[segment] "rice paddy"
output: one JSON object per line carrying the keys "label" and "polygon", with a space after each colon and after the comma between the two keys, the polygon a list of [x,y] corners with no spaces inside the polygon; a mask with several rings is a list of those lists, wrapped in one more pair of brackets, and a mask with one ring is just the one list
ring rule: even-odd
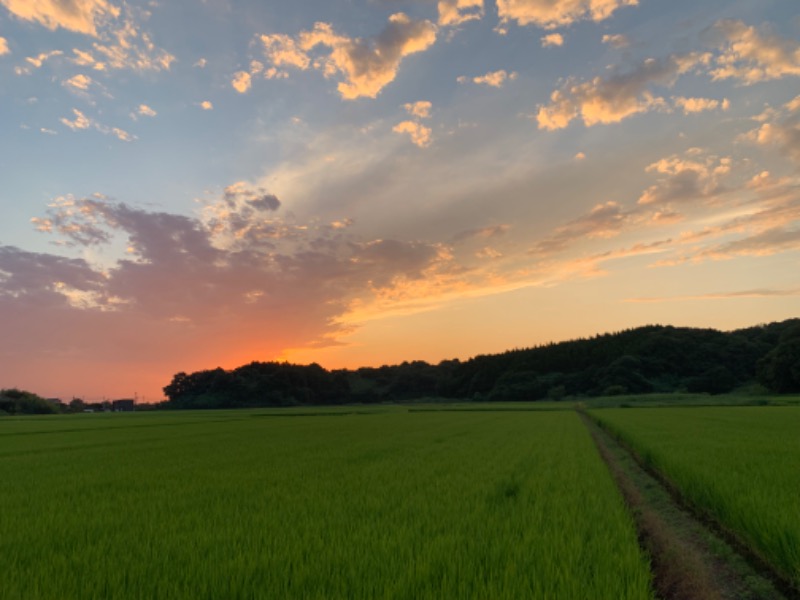
{"label": "rice paddy", "polygon": [[800,411],[795,407],[732,407],[645,409],[612,409],[593,411],[592,415],[628,443],[649,464],[669,479],[689,502],[718,522],[764,559],[796,587],[800,588],[800,461]]}
{"label": "rice paddy", "polygon": [[633,521],[579,418],[572,411],[482,412],[412,412],[392,409],[285,417],[291,413],[275,411],[69,415],[50,418],[7,418],[0,422],[0,549],[4,564],[0,597],[5,599],[202,598],[594,598],[643,599],[651,597],[649,565],[638,546]]}

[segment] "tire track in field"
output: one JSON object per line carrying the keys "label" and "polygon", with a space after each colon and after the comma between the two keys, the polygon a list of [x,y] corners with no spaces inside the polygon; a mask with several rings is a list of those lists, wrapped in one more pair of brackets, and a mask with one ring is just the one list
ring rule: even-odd
{"label": "tire track in field", "polygon": [[762,564],[753,564],[753,555],[746,556],[680,503],[673,490],[668,489],[657,477],[640,464],[634,455],[585,412],[579,410],[579,415],[585,424],[635,520],[641,546],[650,557],[655,591],[661,600],[798,600],[800,596],[776,577]]}

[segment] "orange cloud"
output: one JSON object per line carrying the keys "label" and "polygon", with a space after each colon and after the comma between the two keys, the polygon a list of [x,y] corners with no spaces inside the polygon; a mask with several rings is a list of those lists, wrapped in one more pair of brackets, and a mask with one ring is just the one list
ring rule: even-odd
{"label": "orange cloud", "polygon": [[412,121],[404,121],[392,127],[394,132],[399,133],[408,134],[412,142],[419,147],[422,148],[429,146],[432,142],[432,130],[418,122]]}
{"label": "orange cloud", "polygon": [[745,139],[763,146],[776,146],[788,157],[796,162],[800,163],[800,95],[778,109],[769,109],[755,119],[763,123],[756,129],[752,130],[744,135]]}
{"label": "orange cloud", "polygon": [[352,100],[362,97],[375,98],[383,88],[394,80],[403,59],[412,54],[424,51],[436,41],[437,27],[428,20],[414,20],[403,13],[397,13],[390,16],[387,26],[380,34],[370,39],[352,38],[336,33],[329,23],[317,23],[312,30],[301,32],[295,39],[283,34],[263,35],[261,39],[265,52],[265,57],[271,66],[264,72],[268,78],[288,76],[287,67],[305,70],[312,68],[322,71],[326,78],[343,77],[336,87],[343,99]]}
{"label": "orange cloud", "polygon": [[677,97],[672,99],[675,106],[683,110],[684,114],[692,114],[712,110],[721,109],[725,111],[729,109],[730,103],[728,99],[719,100],[704,98]]}
{"label": "orange cloud", "polygon": [[465,83],[470,82],[480,85],[487,85],[487,86],[500,88],[504,85],[506,81],[514,81],[517,77],[517,72],[512,72],[510,73],[504,70],[496,70],[498,71],[489,72],[483,75],[470,78],[463,76],[458,77],[457,81],[460,83]]}
{"label": "orange cloud", "polygon": [[643,192],[638,201],[639,205],[661,204],[711,198],[723,191],[721,178],[731,172],[732,160],[728,157],[719,157],[712,155],[703,156],[698,152],[690,150],[685,157],[674,155],[652,163],[646,168],[647,172],[656,173],[662,176],[658,182]]}
{"label": "orange cloud", "polygon": [[456,26],[469,21],[482,18],[484,10],[484,4],[483,0],[439,0],[437,6],[439,15],[438,24],[442,26]]}
{"label": "orange cloud", "polygon": [[800,42],[761,31],[738,20],[722,20],[715,24],[713,29],[725,39],[721,47],[722,52],[716,59],[717,67],[710,72],[714,80],[737,79],[747,85],[767,80],[778,79],[788,76],[800,76]]}
{"label": "orange cloud", "polygon": [[542,47],[561,47],[564,43],[564,39],[562,34],[558,33],[553,33],[545,35],[541,39],[541,43]]}
{"label": "orange cloud", "polygon": [[1,4],[17,17],[26,20],[36,22],[52,30],[61,28],[92,36],[97,36],[97,25],[105,19],[119,17],[120,9],[106,0],[71,0],[67,2],[59,0],[0,0]]}
{"label": "orange cloud", "polygon": [[638,6],[638,0],[497,0],[498,14],[502,23],[514,21],[520,26],[533,25],[547,29],[551,29],[570,25],[575,22],[588,19],[597,22],[607,19],[618,9],[625,6]]}
{"label": "orange cloud", "polygon": [[667,110],[667,102],[649,89],[652,85],[671,86],[679,76],[709,62],[711,55],[707,53],[691,53],[683,55],[674,55],[662,60],[648,59],[639,64],[635,69],[626,73],[616,73],[608,77],[596,77],[589,81],[580,82],[570,79],[560,88],[552,92],[549,105],[540,106],[536,118],[540,129],[555,130],[567,127],[573,119],[580,118],[587,127],[599,124],[617,123],[631,116],[657,109]]}
{"label": "orange cloud", "polygon": [[251,85],[251,76],[249,72],[243,71],[239,71],[235,73],[233,78],[231,82],[232,87],[238,92],[242,94],[246,93],[250,89]]}

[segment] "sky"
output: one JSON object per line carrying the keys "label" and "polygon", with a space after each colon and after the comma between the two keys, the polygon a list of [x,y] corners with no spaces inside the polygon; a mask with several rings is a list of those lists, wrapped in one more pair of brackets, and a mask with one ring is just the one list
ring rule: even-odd
{"label": "sky", "polygon": [[433,363],[654,324],[734,329],[798,316],[800,304],[800,14],[796,0],[409,0],[157,0],[0,0],[0,387],[20,387],[47,397],[157,401],[174,374],[272,360],[350,368],[422,360]]}

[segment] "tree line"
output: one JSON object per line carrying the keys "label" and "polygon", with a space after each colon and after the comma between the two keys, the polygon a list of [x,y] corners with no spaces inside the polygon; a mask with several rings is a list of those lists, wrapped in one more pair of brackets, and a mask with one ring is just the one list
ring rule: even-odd
{"label": "tree line", "polygon": [[329,371],[317,364],[306,365],[272,362],[254,362],[232,370],[217,369],[176,374],[164,390],[167,399],[162,408],[230,408],[396,402],[427,398],[432,400],[525,401],[586,396],[683,392],[719,394],[758,384],[774,393],[800,392],[800,318],[727,332],[710,329],[647,326],[581,339],[475,357],[468,360],[446,360],[434,365],[421,361],[404,362],[398,365]]}

